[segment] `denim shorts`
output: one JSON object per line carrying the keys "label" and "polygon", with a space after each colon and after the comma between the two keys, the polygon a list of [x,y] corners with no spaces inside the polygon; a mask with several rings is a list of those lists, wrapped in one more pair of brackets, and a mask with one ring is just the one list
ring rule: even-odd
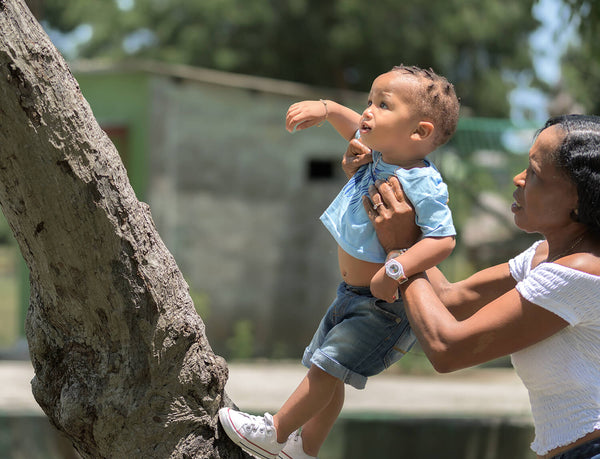
{"label": "denim shorts", "polygon": [[310,344],[306,349],[302,361],[303,365],[309,367],[314,364],[329,374],[358,389],[364,389],[368,377],[378,374],[397,361],[410,350],[416,340],[405,313],[402,299],[391,304],[373,297],[368,287],[354,287],[342,282],[338,288],[336,297],[323,318]]}
{"label": "denim shorts", "polygon": [[600,459],[600,438],[597,438],[559,454],[552,457],[552,459]]}

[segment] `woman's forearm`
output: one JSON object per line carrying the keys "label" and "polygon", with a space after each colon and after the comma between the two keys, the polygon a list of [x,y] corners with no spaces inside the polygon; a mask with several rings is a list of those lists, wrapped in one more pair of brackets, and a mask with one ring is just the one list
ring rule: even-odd
{"label": "woman's forearm", "polygon": [[507,262],[478,272],[466,279],[455,283],[449,282],[444,275],[437,267],[427,270],[427,276],[433,290],[439,299],[458,320],[462,320],[472,315],[482,307],[507,292],[515,286],[516,282],[510,273]]}
{"label": "woman's forearm", "polygon": [[[425,353],[436,370],[440,372],[449,372],[487,362],[499,357],[513,353],[546,339],[567,326],[568,322],[552,312],[526,300],[514,287],[499,296],[490,295],[494,298],[488,303],[481,306],[471,315],[463,319],[457,319],[438,298],[433,288],[424,274],[415,276],[399,286],[404,302],[404,307],[412,329]],[[508,283],[502,279],[496,281],[497,292]],[[488,282],[488,287],[494,289],[493,283]]]}
{"label": "woman's forearm", "polygon": [[471,318],[463,320],[456,318],[437,296],[424,273],[411,278],[405,283],[400,285],[400,291],[403,298],[405,311],[414,332],[423,350],[434,368],[441,373],[446,373],[462,369],[488,361],[505,354],[504,347],[493,343],[494,333],[484,329],[480,322],[474,326]]}
{"label": "woman's forearm", "polygon": [[424,273],[411,278],[406,282],[400,285],[400,291],[404,301],[405,309],[413,330],[422,348],[436,370],[440,372],[452,371],[448,358],[453,330],[457,323],[456,319],[439,299]]}

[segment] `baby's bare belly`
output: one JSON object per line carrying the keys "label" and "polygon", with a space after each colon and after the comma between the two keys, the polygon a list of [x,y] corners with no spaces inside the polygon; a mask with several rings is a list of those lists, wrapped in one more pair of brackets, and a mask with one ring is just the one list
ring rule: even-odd
{"label": "baby's bare belly", "polygon": [[338,246],[338,257],[340,272],[345,283],[355,286],[369,286],[372,278],[375,274],[384,264],[378,263],[373,263],[360,260],[350,255]]}

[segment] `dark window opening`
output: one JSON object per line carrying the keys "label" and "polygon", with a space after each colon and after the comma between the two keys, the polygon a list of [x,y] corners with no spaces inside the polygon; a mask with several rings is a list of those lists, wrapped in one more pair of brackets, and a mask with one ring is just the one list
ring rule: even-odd
{"label": "dark window opening", "polygon": [[308,180],[321,180],[330,179],[334,178],[335,169],[338,165],[335,161],[327,159],[310,159],[308,165]]}

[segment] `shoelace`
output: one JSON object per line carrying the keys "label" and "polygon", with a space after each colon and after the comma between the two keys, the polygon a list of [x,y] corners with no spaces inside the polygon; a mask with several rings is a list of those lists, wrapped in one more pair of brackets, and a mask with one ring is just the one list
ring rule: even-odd
{"label": "shoelace", "polygon": [[247,423],[243,424],[242,428],[247,432],[253,432],[253,433],[258,431],[262,433],[265,432],[268,434],[274,433],[274,426],[270,425],[269,420],[264,417],[263,418],[255,416],[248,415],[249,419]]}
{"label": "shoelace", "polygon": [[300,431],[298,428],[292,435],[291,441],[296,442],[298,442],[301,437],[300,435]]}

